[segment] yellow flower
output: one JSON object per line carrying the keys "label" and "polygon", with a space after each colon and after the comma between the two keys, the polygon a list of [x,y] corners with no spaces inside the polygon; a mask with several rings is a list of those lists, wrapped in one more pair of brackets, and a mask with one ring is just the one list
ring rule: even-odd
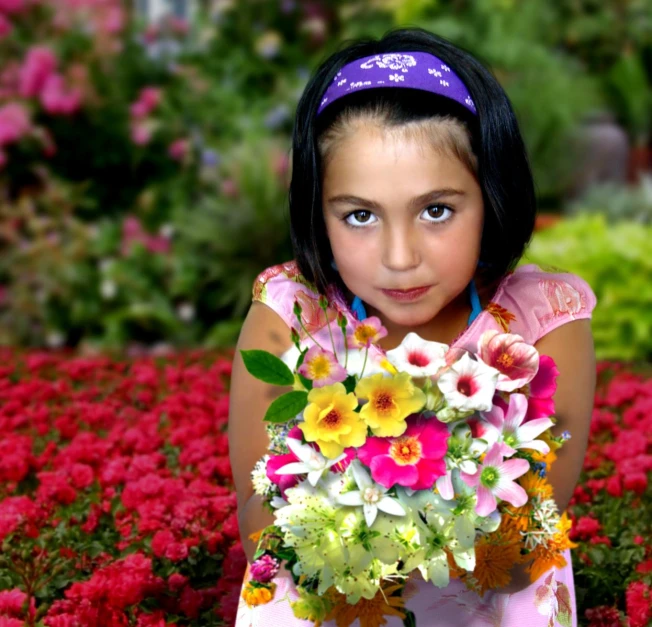
{"label": "yellow flower", "polygon": [[355,391],[357,396],[370,401],[362,407],[360,414],[375,435],[381,437],[397,437],[404,433],[407,427],[405,420],[408,416],[423,409],[426,399],[425,393],[419,388],[414,385],[409,374],[403,372],[389,378],[380,373],[374,374],[364,378],[358,382]]}
{"label": "yellow flower", "polygon": [[358,400],[354,393],[347,393],[343,384],[338,382],[334,384],[312,389],[308,395],[309,404],[304,411],[304,422],[298,425],[308,442],[316,442],[325,457],[333,459],[342,454],[344,448],[353,446],[358,447],[363,445],[366,439],[367,426],[358,413],[354,411],[358,406]]}
{"label": "yellow flower", "polygon": [[265,604],[271,601],[277,584],[272,583],[261,586],[253,586],[251,582],[249,582],[244,589],[242,593],[242,597],[247,605],[250,607],[254,607],[260,605]]}
{"label": "yellow flower", "polygon": [[333,603],[331,611],[327,615],[327,620],[335,620],[337,627],[349,627],[357,618],[361,627],[376,627],[386,624],[385,616],[395,616],[401,619],[405,619],[404,606],[404,599],[400,596],[393,595],[402,588],[402,584],[385,585],[372,599],[361,598],[355,605],[347,603],[346,596],[331,589],[330,594],[330,599]]}

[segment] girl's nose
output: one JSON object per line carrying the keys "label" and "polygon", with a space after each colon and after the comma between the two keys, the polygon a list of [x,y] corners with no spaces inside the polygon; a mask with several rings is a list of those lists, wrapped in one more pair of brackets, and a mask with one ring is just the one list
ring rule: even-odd
{"label": "girl's nose", "polygon": [[385,240],[383,244],[383,254],[382,263],[389,269],[398,272],[409,270],[417,266],[420,258],[418,251],[418,243],[415,235],[408,230],[401,230],[396,229],[392,231],[388,230],[385,236]]}

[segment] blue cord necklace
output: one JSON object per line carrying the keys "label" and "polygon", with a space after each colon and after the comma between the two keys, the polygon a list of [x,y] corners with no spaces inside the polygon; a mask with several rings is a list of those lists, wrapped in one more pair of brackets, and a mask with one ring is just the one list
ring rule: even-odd
{"label": "blue cord necklace", "polygon": [[[472,309],[467,323],[469,326],[482,311],[482,309],[476,285],[474,280],[472,280],[469,285],[469,295]],[[364,306],[361,300],[358,296],[355,296],[350,309],[355,313],[360,321],[361,321],[367,318],[367,314]]]}

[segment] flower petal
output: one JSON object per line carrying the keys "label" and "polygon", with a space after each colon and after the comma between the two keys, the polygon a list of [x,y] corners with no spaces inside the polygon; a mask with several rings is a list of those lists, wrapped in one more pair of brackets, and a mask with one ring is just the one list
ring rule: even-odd
{"label": "flower petal", "polygon": [[386,513],[397,516],[404,516],[406,513],[405,509],[394,499],[388,496],[384,496],[378,501],[377,506],[380,510]]}
{"label": "flower petal", "polygon": [[378,510],[377,506],[367,503],[363,503],[363,511],[368,528],[372,526],[377,516]]}
{"label": "flower petal", "polygon": [[501,480],[495,490],[496,496],[501,499],[508,502],[515,507],[520,507],[528,502],[528,495],[524,489],[514,481],[503,481]]}
{"label": "flower petal", "polygon": [[[481,485],[478,487],[477,494],[478,500],[475,509],[476,513],[481,516],[487,516],[496,510],[497,504],[494,494],[487,488]],[[527,501],[527,494],[526,499]]]}
{"label": "flower petal", "polygon": [[337,501],[343,505],[354,506],[361,506],[364,502],[362,498],[362,493],[356,490],[355,491],[351,491],[341,494],[337,497]]}

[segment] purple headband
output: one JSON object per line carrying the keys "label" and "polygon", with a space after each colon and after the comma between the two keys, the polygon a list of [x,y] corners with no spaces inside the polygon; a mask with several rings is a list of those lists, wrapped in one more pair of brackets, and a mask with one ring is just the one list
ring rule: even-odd
{"label": "purple headband", "polygon": [[363,90],[384,87],[412,88],[431,92],[457,101],[473,113],[477,114],[475,106],[465,85],[455,72],[437,57],[429,53],[421,52],[408,52],[367,56],[349,63],[342,67],[325,93],[317,112],[317,116],[331,103],[347,94]]}

